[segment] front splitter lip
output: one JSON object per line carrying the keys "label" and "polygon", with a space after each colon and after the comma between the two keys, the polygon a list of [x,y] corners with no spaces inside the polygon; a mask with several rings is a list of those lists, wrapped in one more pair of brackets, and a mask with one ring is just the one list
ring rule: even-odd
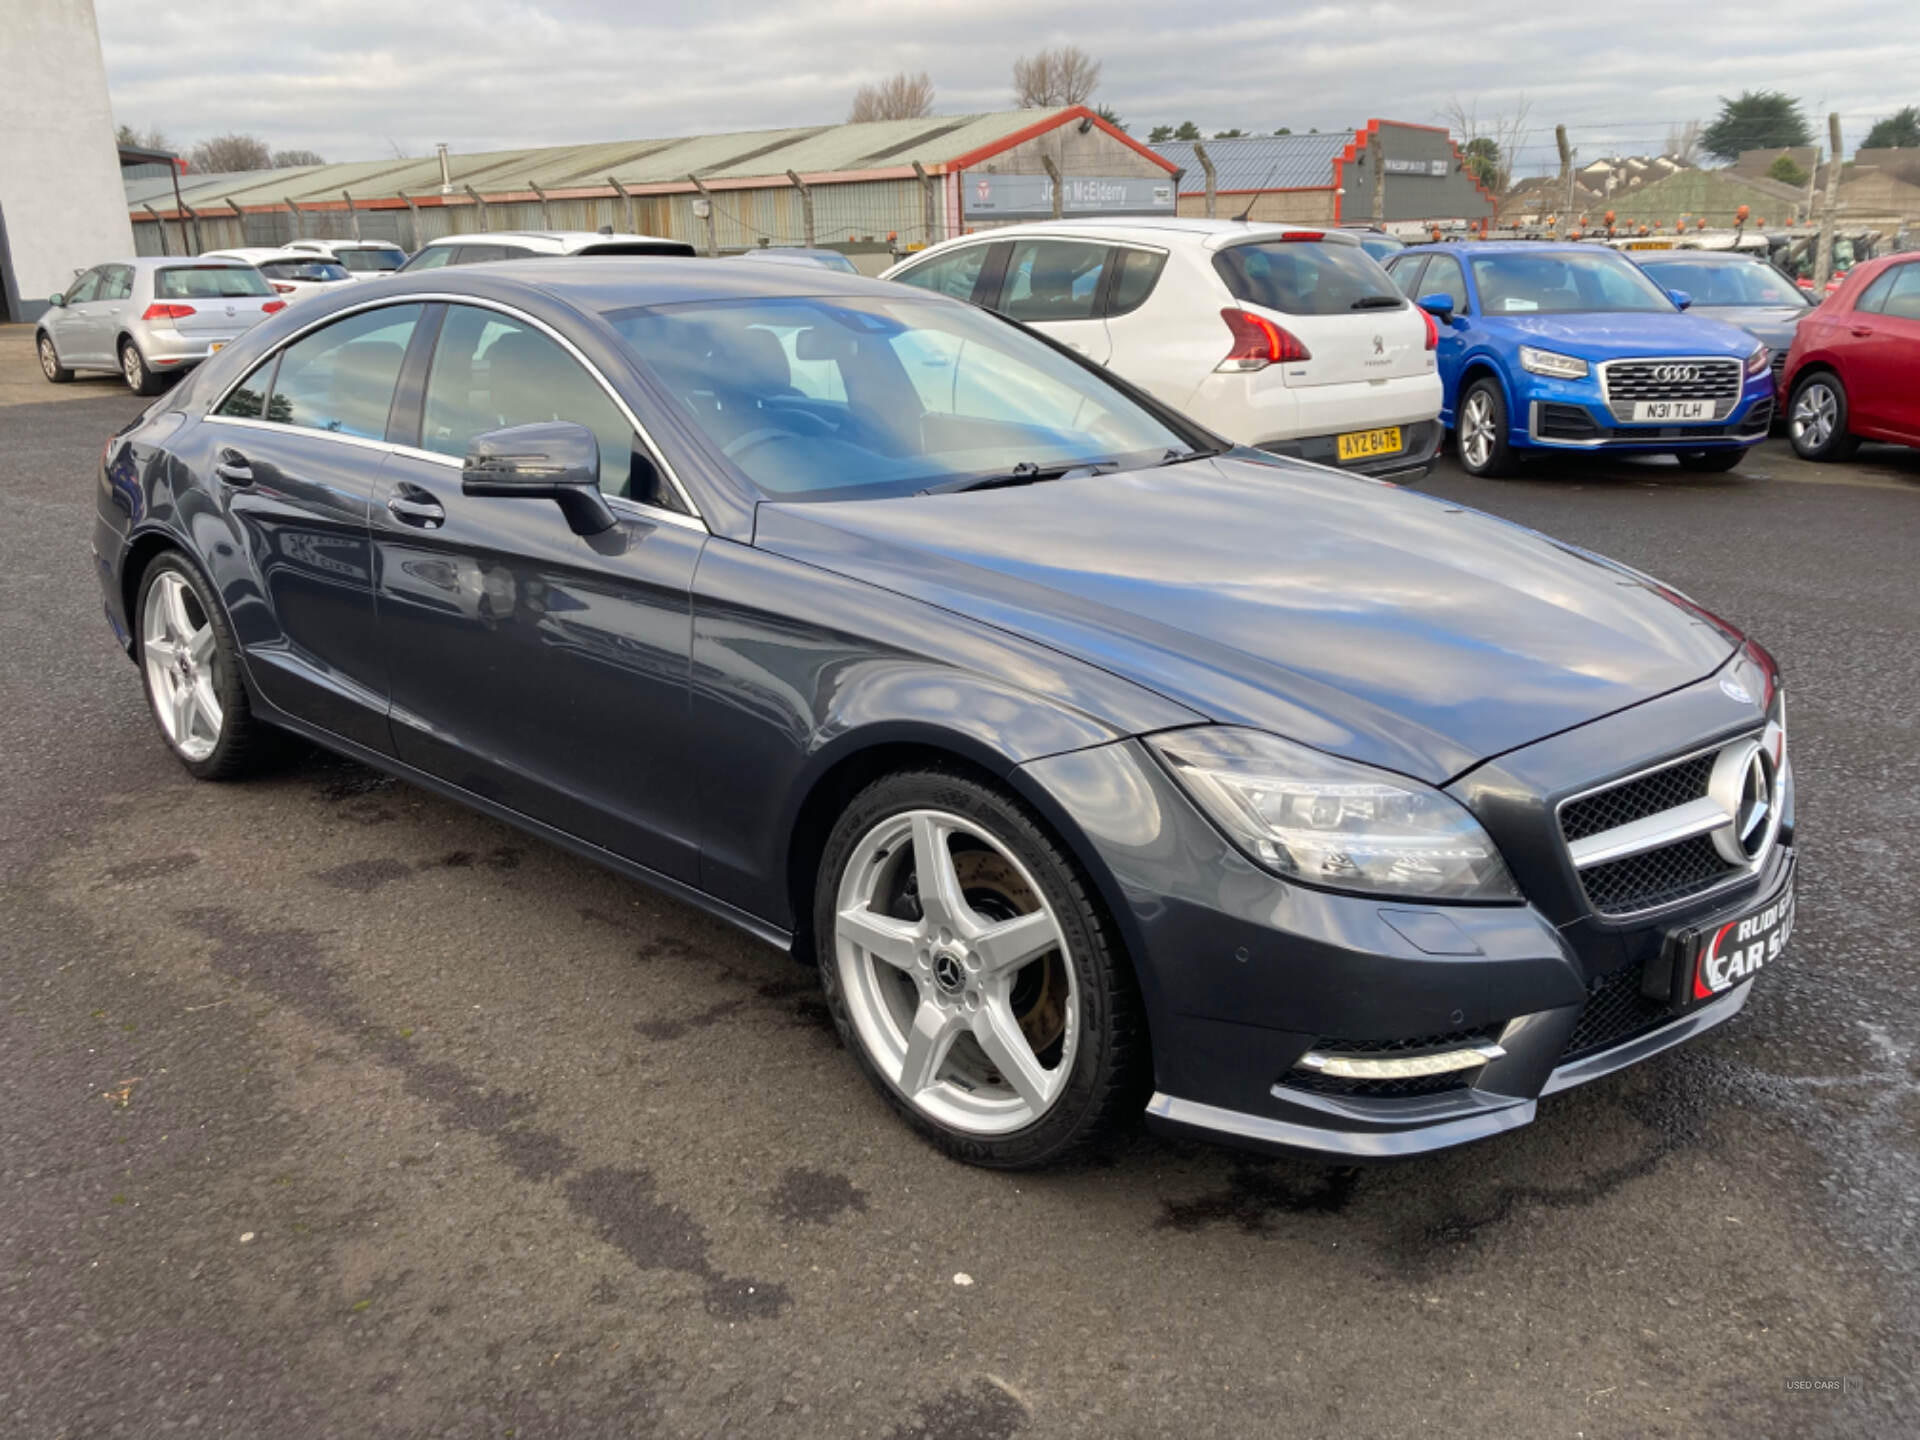
{"label": "front splitter lip", "polygon": [[[1371,1128],[1324,1127],[1231,1110],[1156,1092],[1145,1110],[1150,1128],[1255,1150],[1286,1153],[1305,1151],[1354,1160],[1380,1160],[1411,1157],[1491,1137],[1523,1126],[1535,1119],[1537,1100],[1472,1090],[1454,1098],[1440,1119],[1432,1102],[1414,1102],[1420,1118],[1395,1126],[1395,1101],[1347,1102],[1341,1107],[1355,1120],[1364,1114]],[[1554,1069],[1539,1095],[1558,1093],[1638,1063],[1731,1019],[1746,1004],[1753,982],[1747,981],[1718,999],[1644,1035]]]}

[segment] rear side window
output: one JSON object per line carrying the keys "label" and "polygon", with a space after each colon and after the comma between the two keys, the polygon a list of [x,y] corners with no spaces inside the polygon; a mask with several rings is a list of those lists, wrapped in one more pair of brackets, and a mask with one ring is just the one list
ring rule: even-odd
{"label": "rear side window", "polygon": [[1015,319],[1038,322],[1094,319],[1100,286],[1110,251],[1105,245],[1047,239],[1017,242],[1009,257],[1003,300],[997,308]]}
{"label": "rear side window", "polygon": [[405,259],[404,254],[397,250],[375,249],[356,249],[341,252],[337,259],[348,271],[361,273],[376,272],[390,272],[398,269]]}
{"label": "rear side window", "polygon": [[971,299],[990,247],[986,243],[967,246],[905,272],[895,278],[902,283],[964,300]]}
{"label": "rear side window", "polygon": [[383,439],[397,381],[422,306],[414,304],[360,312],[315,331],[282,352],[268,407],[267,419],[295,426],[370,439]]}
{"label": "rear side window", "polygon": [[274,293],[260,272],[249,266],[227,265],[201,265],[164,268],[155,273],[155,298],[163,300],[179,300],[268,296]]}
{"label": "rear side window", "polygon": [[[594,432],[599,445],[602,489],[607,494],[629,497],[636,437],[628,420],[603,389],[576,360],[544,333],[502,314],[470,306],[454,306],[449,309],[438,338],[426,389],[422,446],[447,455],[464,455],[473,437],[491,430],[558,419],[582,424]],[[776,337],[767,336],[767,343],[780,350]],[[662,503],[652,495],[642,496],[651,503]]]}
{"label": "rear side window", "polygon": [[1267,309],[1293,315],[1332,315],[1357,310],[1397,308],[1405,301],[1381,269],[1357,244],[1307,241],[1265,241],[1232,246],[1215,255],[1213,264],[1235,299]]}
{"label": "rear side window", "polygon": [[1137,250],[1123,249],[1115,252],[1115,263],[1118,268],[1110,289],[1108,315],[1120,315],[1138,308],[1150,295],[1167,262],[1165,254]]}

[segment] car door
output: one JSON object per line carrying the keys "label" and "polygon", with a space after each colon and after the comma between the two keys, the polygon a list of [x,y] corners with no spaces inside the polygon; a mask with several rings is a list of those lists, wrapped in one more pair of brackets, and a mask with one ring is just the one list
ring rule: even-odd
{"label": "car door", "polygon": [[244,535],[259,593],[229,597],[251,677],[270,703],[303,720],[377,751],[388,751],[386,669],[376,642],[369,507],[388,448],[385,437],[403,362],[427,307],[412,302],[357,311],[311,331],[271,356],[228,393],[202,428],[208,439],[194,463],[219,486],[231,518]]}
{"label": "car door", "polygon": [[1436,316],[1436,361],[1443,388],[1445,423],[1452,424],[1452,408],[1467,350],[1470,328],[1467,317],[1471,309],[1462,266],[1452,254],[1433,253],[1417,280],[1418,294],[1412,297],[1416,302],[1425,295],[1445,294],[1453,301],[1454,324],[1441,323]]}
{"label": "car door", "polygon": [[76,279],[65,295],[65,303],[48,313],[47,326],[62,361],[69,366],[76,365],[117,367],[117,360],[106,356],[101,335],[99,290],[107,267],[102,266],[88,271]]}
{"label": "car door", "polygon": [[1093,242],[1033,236],[1012,242],[1000,295],[991,307],[1034,328],[1101,365],[1111,359],[1112,345],[1104,314],[1105,284],[1113,252],[1111,246]]}
{"label": "car door", "polygon": [[[390,437],[402,444],[383,474],[372,518],[380,636],[392,679],[391,734],[398,758],[461,789],[666,875],[694,881],[698,865],[688,723],[692,576],[708,534],[703,524],[678,509],[657,462],[605,382],[552,331],[525,315],[475,305],[449,304],[411,405]],[[602,488],[619,517],[612,530],[583,538],[551,500],[464,495],[460,463],[475,434],[552,419],[573,421],[591,428],[600,444]]]}
{"label": "car door", "polygon": [[1852,425],[1906,436],[1920,430],[1920,401],[1915,400],[1916,376],[1920,376],[1920,263],[1906,262],[1887,269],[1861,293],[1841,332],[1844,336],[1843,376],[1847,391]]}
{"label": "car door", "polygon": [[132,303],[134,273],[131,266],[117,264],[100,267],[101,280],[95,303],[98,342],[105,354],[117,360],[118,339],[125,331]]}

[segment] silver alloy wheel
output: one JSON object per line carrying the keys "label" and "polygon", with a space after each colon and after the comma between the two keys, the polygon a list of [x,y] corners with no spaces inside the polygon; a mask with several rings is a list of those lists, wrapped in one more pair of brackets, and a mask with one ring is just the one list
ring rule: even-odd
{"label": "silver alloy wheel", "polygon": [[1490,460],[1495,437],[1491,402],[1487,393],[1480,389],[1469,396],[1464,407],[1458,431],[1460,449],[1469,467],[1476,470],[1485,466]]}
{"label": "silver alloy wheel", "polygon": [[60,367],[56,350],[49,337],[43,335],[40,340],[40,359],[44,373],[49,380],[54,379]]}
{"label": "silver alloy wheel", "polygon": [[190,761],[206,760],[220,740],[224,716],[214,685],[215,634],[210,618],[201,613],[198,625],[192,616],[200,611],[198,599],[179,572],[163,570],[147,594],[141,647],[153,708],[165,736]]}
{"label": "silver alloy wheel", "polygon": [[[1072,1070],[1078,1039],[1078,996],[1061,926],[1033,878],[1004,845],[973,822],[942,811],[912,810],[887,818],[861,838],[848,860],[837,888],[835,934],[837,973],[853,1025],[875,1066],[917,1110],[958,1131],[983,1136],[1010,1133],[1038,1121],[1059,1097]],[[917,920],[893,912],[915,909]]]}
{"label": "silver alloy wheel", "polygon": [[1834,432],[1838,417],[1838,398],[1830,386],[1822,380],[1809,381],[1796,398],[1790,418],[1790,431],[1793,439],[1809,449],[1820,449],[1828,443]]}
{"label": "silver alloy wheel", "polygon": [[130,342],[122,347],[122,366],[124,375],[129,387],[138,392],[144,382],[144,367],[136,346]]}

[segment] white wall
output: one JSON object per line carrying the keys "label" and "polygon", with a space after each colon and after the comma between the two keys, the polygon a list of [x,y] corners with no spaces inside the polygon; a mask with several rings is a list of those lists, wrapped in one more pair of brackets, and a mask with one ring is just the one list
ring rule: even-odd
{"label": "white wall", "polygon": [[51,293],[66,289],[75,269],[135,253],[114,138],[114,126],[92,0],[21,0],[5,4],[0,30],[0,226],[4,226],[8,273],[5,298],[12,320],[37,318]]}

